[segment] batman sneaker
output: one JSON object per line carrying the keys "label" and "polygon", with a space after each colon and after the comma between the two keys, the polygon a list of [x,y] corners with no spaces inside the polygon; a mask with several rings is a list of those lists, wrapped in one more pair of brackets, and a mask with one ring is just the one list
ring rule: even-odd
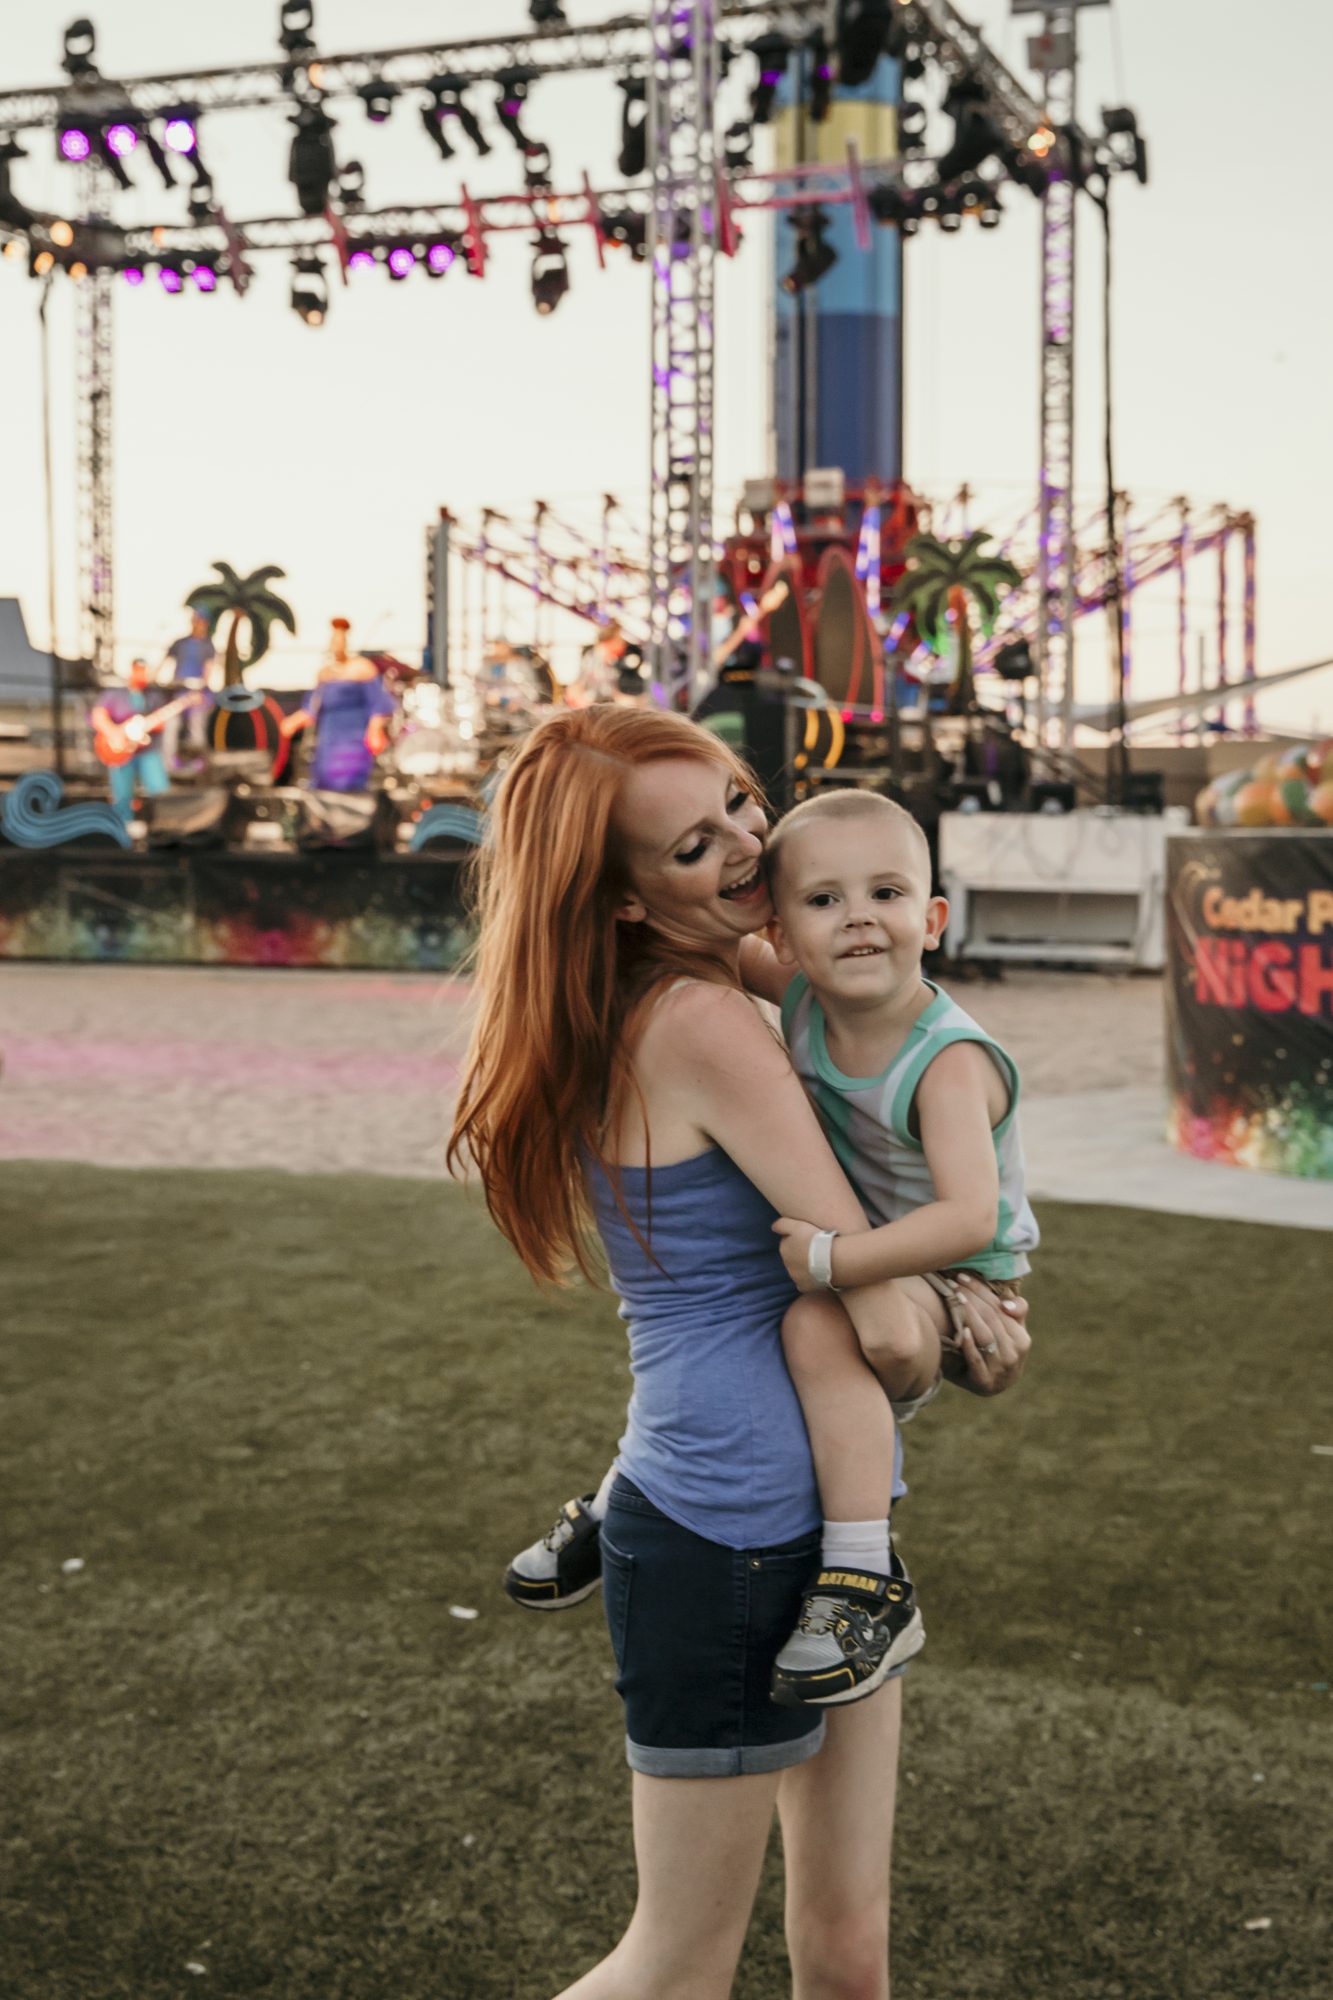
{"label": "batman sneaker", "polygon": [[824,1569],[804,1594],[797,1627],[776,1658],[770,1689],[772,1699],[783,1707],[840,1705],[856,1701],[874,1692],[892,1671],[920,1651],[926,1636],[911,1581],[897,1554],[892,1555],[890,1575],[856,1569]]}
{"label": "batman sneaker", "polygon": [[522,1607],[537,1610],[562,1610],[587,1598],[601,1583],[600,1523],[587,1509],[594,1496],[590,1493],[565,1503],[550,1531],[513,1559],[505,1574],[502,1585],[509,1596]]}

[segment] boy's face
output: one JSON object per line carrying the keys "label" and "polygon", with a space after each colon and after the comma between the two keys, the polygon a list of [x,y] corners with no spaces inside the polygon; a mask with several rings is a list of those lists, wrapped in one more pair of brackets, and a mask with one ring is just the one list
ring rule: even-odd
{"label": "boy's face", "polygon": [[931,896],[927,858],[912,830],[869,813],[842,820],[814,820],[785,836],[772,887],[777,916],[773,936],[780,960],[798,964],[818,993],[857,1004],[876,1006],[916,986],[924,950],[938,945],[949,913],[945,899]]}

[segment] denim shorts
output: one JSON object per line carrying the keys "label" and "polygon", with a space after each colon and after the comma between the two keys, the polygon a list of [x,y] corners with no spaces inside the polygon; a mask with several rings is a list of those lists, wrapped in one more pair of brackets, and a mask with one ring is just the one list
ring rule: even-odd
{"label": "denim shorts", "polygon": [[778,1546],[737,1551],[708,1540],[675,1523],[621,1473],[614,1484],[601,1535],[604,1602],[625,1710],[627,1759],[632,1769],[660,1777],[725,1777],[777,1771],[811,1758],[823,1743],[824,1719],[818,1710],[780,1708],[770,1700],[769,1685],[774,1659],[796,1624],[802,1592],[819,1571],[820,1531]]}

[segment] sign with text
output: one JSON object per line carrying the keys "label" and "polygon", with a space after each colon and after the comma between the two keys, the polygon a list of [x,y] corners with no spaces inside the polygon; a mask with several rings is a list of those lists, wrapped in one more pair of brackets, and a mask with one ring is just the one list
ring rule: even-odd
{"label": "sign with text", "polygon": [[1181,1149],[1201,1157],[1306,1177],[1333,1179],[1333,832],[1279,831],[1185,833],[1168,840],[1166,986],[1171,1137]]}

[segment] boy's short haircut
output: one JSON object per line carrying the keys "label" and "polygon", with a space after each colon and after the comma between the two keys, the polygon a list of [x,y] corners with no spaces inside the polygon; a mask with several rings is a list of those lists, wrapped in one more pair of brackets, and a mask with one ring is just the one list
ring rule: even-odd
{"label": "boy's short haircut", "polygon": [[784,841],[791,829],[820,820],[850,820],[857,817],[872,817],[894,821],[910,830],[918,849],[923,864],[928,893],[931,882],[931,866],[929,844],[921,826],[905,808],[880,794],[855,788],[843,788],[816,795],[793,808],[778,821],[768,836],[764,857],[770,884],[776,884],[777,865]]}

